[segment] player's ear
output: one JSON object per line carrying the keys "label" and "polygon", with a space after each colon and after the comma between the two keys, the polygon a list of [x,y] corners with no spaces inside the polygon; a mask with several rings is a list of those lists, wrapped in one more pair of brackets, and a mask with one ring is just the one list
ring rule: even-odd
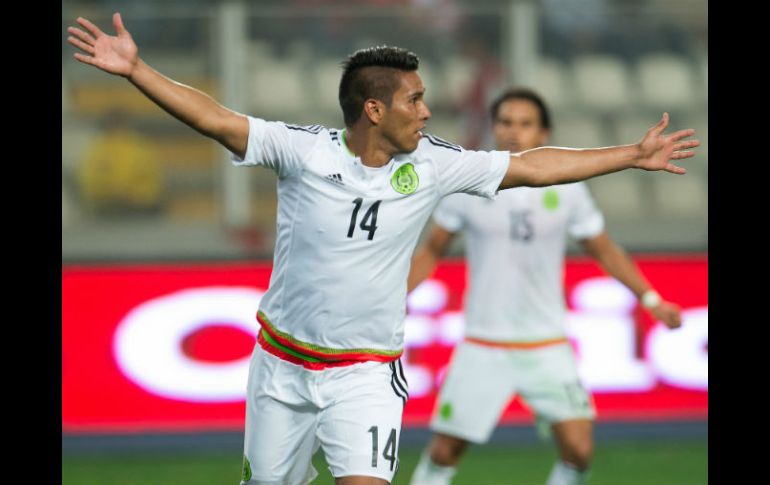
{"label": "player's ear", "polygon": [[376,99],[370,98],[365,101],[363,108],[364,113],[373,125],[378,125],[382,119],[384,112],[384,104]]}

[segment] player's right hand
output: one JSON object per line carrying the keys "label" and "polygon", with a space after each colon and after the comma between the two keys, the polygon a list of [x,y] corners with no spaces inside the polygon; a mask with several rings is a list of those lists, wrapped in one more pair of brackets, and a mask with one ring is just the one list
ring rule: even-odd
{"label": "player's right hand", "polygon": [[72,35],[66,40],[73,45],[85,53],[78,52],[73,55],[78,61],[92,65],[109,73],[126,77],[130,77],[138,61],[138,49],[130,34],[124,27],[119,13],[114,13],[113,22],[117,35],[111,36],[106,34],[90,21],[78,16],[77,21],[86,31],[73,27],[68,27],[68,32]]}
{"label": "player's right hand", "polygon": [[670,302],[662,301],[659,305],[651,309],[650,311],[657,320],[661,322],[669,328],[672,329],[680,327],[682,323],[681,315],[681,311],[679,306]]}
{"label": "player's right hand", "polygon": [[670,173],[681,174],[687,173],[685,169],[673,164],[670,160],[679,160],[693,157],[695,153],[692,149],[700,145],[700,140],[682,140],[693,135],[695,131],[691,129],[680,130],[671,134],[664,134],[664,130],[668,127],[669,119],[668,113],[664,113],[660,122],[648,130],[644,137],[637,145],[640,153],[635,167],[647,170],[664,170]]}

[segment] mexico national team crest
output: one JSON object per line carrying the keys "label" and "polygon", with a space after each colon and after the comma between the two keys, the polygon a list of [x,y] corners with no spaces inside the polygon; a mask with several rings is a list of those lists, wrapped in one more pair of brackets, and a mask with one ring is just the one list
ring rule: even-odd
{"label": "mexico national team crest", "polygon": [[545,208],[552,211],[557,209],[560,202],[558,194],[556,190],[552,189],[547,189],[543,195],[543,204]]}
{"label": "mexico national team crest", "polygon": [[249,460],[248,459],[244,453],[243,461],[242,480],[245,481],[249,481],[252,477],[252,472]]}
{"label": "mexico national team crest", "polygon": [[406,195],[412,194],[417,188],[419,184],[419,179],[414,167],[411,163],[406,163],[400,167],[394,174],[391,180],[392,187],[399,193]]}

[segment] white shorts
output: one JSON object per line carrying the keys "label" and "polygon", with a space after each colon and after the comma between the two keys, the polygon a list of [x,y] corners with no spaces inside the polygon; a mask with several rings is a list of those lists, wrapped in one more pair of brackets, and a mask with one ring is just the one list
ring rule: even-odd
{"label": "white shorts", "polygon": [[446,378],[442,385],[431,424],[431,430],[478,443],[487,442],[502,413],[513,398],[519,394],[536,416],[539,422],[548,424],[573,419],[592,419],[596,416],[592,398],[580,381],[572,348],[568,343],[559,344],[533,349],[510,349],[491,347],[469,342],[461,342],[454,351]]}
{"label": "white shorts", "polygon": [[256,345],[251,359],[247,392],[243,477],[240,485],[266,484],[297,485],[308,483],[318,475],[310,460],[319,447],[323,450],[332,475],[336,477],[355,475],[378,477],[390,482],[398,468],[398,451],[403,410],[407,397],[407,389],[400,361],[388,363],[366,362],[321,370],[310,370],[272,355]]}

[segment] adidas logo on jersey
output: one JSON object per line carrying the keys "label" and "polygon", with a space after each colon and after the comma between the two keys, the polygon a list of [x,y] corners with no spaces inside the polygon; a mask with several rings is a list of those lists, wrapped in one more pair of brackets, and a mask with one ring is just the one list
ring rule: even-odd
{"label": "adidas logo on jersey", "polygon": [[337,173],[334,174],[326,175],[325,179],[330,182],[336,184],[340,186],[344,186],[344,184],[342,180],[341,174]]}

